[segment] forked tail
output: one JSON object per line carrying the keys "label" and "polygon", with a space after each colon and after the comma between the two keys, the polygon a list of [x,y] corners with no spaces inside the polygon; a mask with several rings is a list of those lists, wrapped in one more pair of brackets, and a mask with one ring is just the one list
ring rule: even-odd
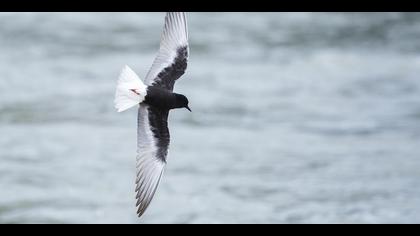
{"label": "forked tail", "polygon": [[115,96],[115,101],[114,99],[115,107],[119,113],[135,106],[144,101],[145,97],[147,94],[147,87],[132,69],[126,65],[122,70],[118,80]]}

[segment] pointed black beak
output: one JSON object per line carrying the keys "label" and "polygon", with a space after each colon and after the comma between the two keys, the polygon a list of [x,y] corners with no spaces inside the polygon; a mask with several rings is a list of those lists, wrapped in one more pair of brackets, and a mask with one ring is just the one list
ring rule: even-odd
{"label": "pointed black beak", "polygon": [[189,110],[191,112],[192,112],[190,108],[188,106],[184,107]]}

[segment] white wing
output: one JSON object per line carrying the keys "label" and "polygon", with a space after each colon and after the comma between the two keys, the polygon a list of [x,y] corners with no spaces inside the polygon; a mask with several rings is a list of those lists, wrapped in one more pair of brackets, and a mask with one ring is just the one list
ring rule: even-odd
{"label": "white wing", "polygon": [[[159,74],[168,68],[171,79],[175,80],[179,78],[185,71],[189,51],[188,46],[188,35],[186,14],[182,12],[171,12],[166,14],[164,29],[161,37],[160,48],[158,53],[148,73],[145,78],[145,84],[150,85],[154,84],[155,82],[159,82]],[[175,68],[171,68],[177,61],[178,59],[180,64]],[[180,52],[180,48],[185,50]],[[179,69],[183,73],[179,73]],[[173,70],[178,70],[177,73]],[[165,83],[169,83],[167,80]],[[173,87],[174,80],[172,84]]]}
{"label": "white wing", "polygon": [[138,113],[138,139],[137,162],[136,197],[137,201],[136,205],[138,209],[137,213],[139,217],[143,214],[149,205],[154,195],[164,170],[165,164],[163,160],[158,158],[158,151],[157,142],[152,131],[149,121],[149,115],[148,106],[141,104]]}

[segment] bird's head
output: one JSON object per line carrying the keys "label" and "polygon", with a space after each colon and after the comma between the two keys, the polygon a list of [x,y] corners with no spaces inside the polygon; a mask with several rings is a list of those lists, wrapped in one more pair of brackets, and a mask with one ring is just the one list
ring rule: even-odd
{"label": "bird's head", "polygon": [[176,108],[185,108],[189,110],[191,113],[191,110],[188,105],[189,101],[188,101],[187,97],[181,94],[176,94]]}

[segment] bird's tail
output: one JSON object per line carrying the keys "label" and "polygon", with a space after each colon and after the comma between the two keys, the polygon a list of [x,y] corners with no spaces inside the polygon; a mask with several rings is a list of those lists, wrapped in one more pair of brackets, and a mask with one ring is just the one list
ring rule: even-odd
{"label": "bird's tail", "polygon": [[144,101],[145,97],[147,94],[147,87],[141,80],[133,70],[126,65],[122,70],[118,80],[115,96],[115,101],[114,99],[115,107],[119,113],[135,106]]}

